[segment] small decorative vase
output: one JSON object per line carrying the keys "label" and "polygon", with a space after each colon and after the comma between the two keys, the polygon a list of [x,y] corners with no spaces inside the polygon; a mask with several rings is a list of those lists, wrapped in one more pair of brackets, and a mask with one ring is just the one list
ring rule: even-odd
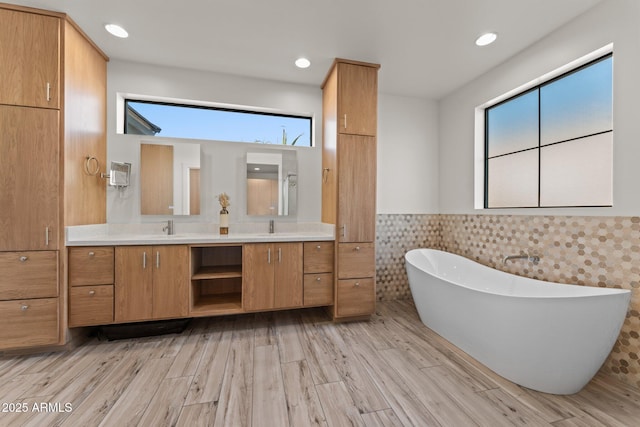
{"label": "small decorative vase", "polygon": [[229,231],[229,213],[226,207],[223,207],[220,212],[219,231],[220,235],[227,235]]}

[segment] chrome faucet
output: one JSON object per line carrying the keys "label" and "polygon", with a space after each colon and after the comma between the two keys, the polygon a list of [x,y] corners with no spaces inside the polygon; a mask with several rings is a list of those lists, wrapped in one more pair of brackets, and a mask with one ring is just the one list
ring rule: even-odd
{"label": "chrome faucet", "polygon": [[274,220],[272,219],[270,220],[269,221],[269,233],[272,234],[274,233]]}
{"label": "chrome faucet", "polygon": [[503,264],[506,264],[507,261],[517,259],[525,259],[530,262],[532,262],[536,264],[540,261],[540,257],[538,256],[531,256],[527,254],[523,254],[521,255],[509,255],[504,257],[502,261]]}
{"label": "chrome faucet", "polygon": [[168,220],[167,223],[167,225],[162,228],[162,231],[166,231],[167,233],[167,235],[174,235],[174,221],[172,220]]}

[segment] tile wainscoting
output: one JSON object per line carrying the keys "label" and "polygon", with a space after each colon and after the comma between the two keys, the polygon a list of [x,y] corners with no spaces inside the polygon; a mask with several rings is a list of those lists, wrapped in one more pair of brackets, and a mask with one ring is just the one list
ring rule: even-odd
{"label": "tile wainscoting", "polygon": [[[640,388],[640,217],[594,217],[507,215],[446,215],[378,214],[377,219],[377,241],[376,252],[377,274],[377,296],[379,300],[405,299],[411,297],[404,266],[404,252],[417,247],[431,247],[458,254],[494,268],[529,277],[553,282],[628,289],[633,291],[630,307],[619,337],[602,370]],[[518,260],[502,265],[502,257],[521,253],[541,256],[538,265]]]}

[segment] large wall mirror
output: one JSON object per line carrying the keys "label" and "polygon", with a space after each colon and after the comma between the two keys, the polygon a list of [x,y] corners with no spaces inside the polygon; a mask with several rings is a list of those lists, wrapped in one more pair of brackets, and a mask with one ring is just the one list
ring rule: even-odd
{"label": "large wall mirror", "polygon": [[200,144],[180,143],[161,144],[141,143],[140,153],[141,215],[200,215]]}
{"label": "large wall mirror", "polygon": [[246,158],[247,196],[247,216],[262,216],[295,215],[297,211],[297,163],[296,152],[292,150],[271,150],[267,152],[248,152]]}

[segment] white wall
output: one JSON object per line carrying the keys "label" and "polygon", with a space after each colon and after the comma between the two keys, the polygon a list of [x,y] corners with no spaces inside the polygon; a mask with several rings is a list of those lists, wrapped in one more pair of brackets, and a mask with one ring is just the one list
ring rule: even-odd
{"label": "white wall", "polygon": [[[638,165],[640,158],[640,123],[637,106],[640,99],[640,80],[637,73],[640,68],[640,2],[636,0],[609,0],[592,9],[494,69],[441,100],[439,104],[439,208],[441,213],[491,213],[549,215],[638,215],[640,211],[640,169]],[[584,55],[604,46],[614,42],[614,199],[612,208],[532,209],[509,210],[505,209],[474,210],[474,139],[474,108],[488,101]]]}
{"label": "white wall", "polygon": [[[113,60],[108,63],[108,103],[107,132],[108,160],[132,162],[132,184],[123,194],[110,187],[107,193],[107,219],[109,223],[132,223],[162,221],[162,217],[140,215],[139,172],[140,142],[170,139],[116,134],[116,92],[280,109],[285,111],[313,113],[315,120],[315,147],[297,149],[298,169],[298,216],[280,221],[319,222],[321,218],[321,143],[322,95],[319,81],[317,87],[284,83],[212,73]],[[438,175],[437,106],[435,102],[414,98],[380,94],[378,120],[377,213],[438,213]],[[219,208],[215,195],[225,191],[231,196],[230,222],[254,222],[257,218],[245,216],[245,196],[244,161],[247,150],[292,149],[278,146],[207,141],[181,140],[201,143],[202,216],[181,217],[180,221],[217,222]]]}
{"label": "white wall", "polygon": [[422,99],[379,94],[378,124],[377,183],[377,212],[382,214],[405,213],[417,214],[426,213],[438,213],[438,114],[436,102]]}
{"label": "white wall", "polygon": [[[294,218],[279,218],[283,221],[314,222],[320,221],[321,213],[320,184],[321,158],[321,88],[317,87],[283,83],[212,73],[112,60],[108,64],[107,159],[132,163],[132,184],[123,194],[110,187],[107,193],[107,222],[113,223],[159,222],[163,217],[140,216],[139,169],[140,141],[150,141],[150,137],[116,134],[116,93],[125,93],[222,103],[276,109],[288,112],[312,113],[315,117],[315,148],[296,148],[298,161],[298,215]],[[235,222],[253,222],[260,219],[245,216],[246,209],[243,204],[245,199],[244,161],[247,151],[278,149],[293,149],[286,146],[189,140],[181,140],[189,143],[200,142],[202,150],[202,203],[201,216],[191,217],[181,217],[180,221],[217,222],[219,205],[215,196],[224,191],[231,196],[230,221]],[[166,141],[170,138],[152,138]]]}

